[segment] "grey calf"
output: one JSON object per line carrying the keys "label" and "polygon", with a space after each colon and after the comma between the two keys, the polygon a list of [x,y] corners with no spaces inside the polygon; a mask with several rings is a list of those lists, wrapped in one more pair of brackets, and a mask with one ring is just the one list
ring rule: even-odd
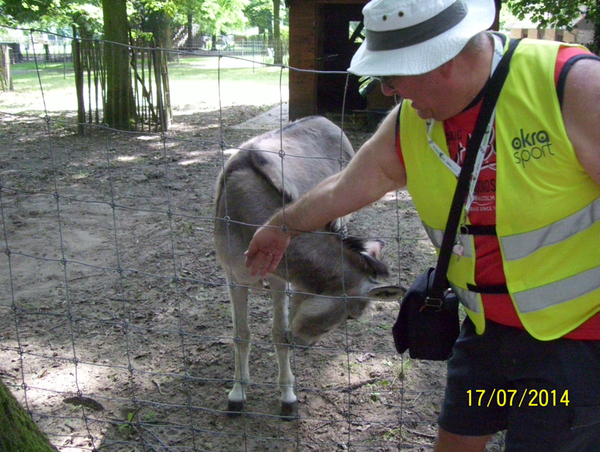
{"label": "grey calf", "polygon": [[283,418],[293,418],[296,412],[297,398],[294,392],[294,378],[289,361],[289,345],[306,346],[313,344],[324,334],[347,319],[360,317],[371,298],[398,298],[403,291],[395,286],[377,286],[374,279],[388,275],[387,266],[377,259],[383,242],[341,237],[339,220],[315,233],[298,235],[292,239],[286,255],[276,271],[265,278],[250,276],[245,266],[244,253],[257,227],[265,223],[275,212],[296,199],[322,180],[338,172],[355,155],[352,146],[339,127],[323,117],[310,117],[293,123],[280,130],[263,134],[244,143],[227,162],[218,179],[215,207],[216,216],[214,234],[217,256],[226,274],[232,306],[235,344],[235,384],[228,397],[230,415],[244,409],[249,372],[250,332],[248,325],[248,288],[270,288],[273,302],[273,318],[272,337],[277,353]]}

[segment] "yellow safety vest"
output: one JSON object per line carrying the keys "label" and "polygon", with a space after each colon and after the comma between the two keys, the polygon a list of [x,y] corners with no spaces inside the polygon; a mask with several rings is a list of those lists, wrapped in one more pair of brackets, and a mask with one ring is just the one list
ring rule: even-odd
{"label": "yellow safety vest", "polygon": [[[560,43],[525,39],[519,43],[512,58],[510,72],[498,100],[495,123],[497,163],[496,192],[496,229],[501,249],[507,286],[520,320],[531,335],[539,340],[551,340],[561,337],[576,328],[600,310],[600,189],[581,166],[566,133],[554,82],[554,68]],[[407,175],[408,189],[425,227],[438,253],[457,179],[428,146],[425,123],[410,106],[410,102],[403,102],[400,118],[400,139]],[[473,236],[461,235],[460,239],[465,248],[463,257],[452,256],[447,277],[480,334],[485,330],[485,317],[480,293],[468,290],[468,285],[475,285],[475,260]],[[442,123],[435,123],[431,137],[448,154]]]}

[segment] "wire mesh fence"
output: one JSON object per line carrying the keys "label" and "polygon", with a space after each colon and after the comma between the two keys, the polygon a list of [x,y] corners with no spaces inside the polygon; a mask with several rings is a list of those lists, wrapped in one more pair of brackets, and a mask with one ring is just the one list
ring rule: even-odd
{"label": "wire mesh fence", "polygon": [[[121,131],[99,124],[78,124],[69,86],[56,93],[50,87],[56,74],[41,68],[12,95],[0,97],[2,140],[0,147],[0,233],[4,252],[0,258],[0,376],[60,451],[362,451],[431,450],[445,375],[445,364],[412,361],[394,351],[390,332],[399,303],[373,300],[363,318],[346,322],[311,348],[291,348],[291,362],[299,404],[298,417],[286,422],[280,418],[276,359],[271,338],[271,304],[267,290],[253,292],[249,311],[252,351],[247,406],[240,417],[227,417],[227,394],[235,382],[231,316],[225,276],[216,259],[212,237],[214,185],[229,153],[251,137],[286,124],[287,73],[296,69],[237,58],[218,57],[196,63],[203,71],[195,76],[170,82],[174,116],[169,132]],[[433,258],[433,248],[427,243],[408,194],[397,191],[353,216],[348,225],[350,234],[386,241],[383,259],[390,267],[389,283],[409,283]],[[369,136],[343,113],[340,124],[356,148]],[[15,98],[26,88],[37,100]],[[182,69],[176,60],[169,68],[171,74]],[[80,126],[87,128],[83,136],[77,133]]]}

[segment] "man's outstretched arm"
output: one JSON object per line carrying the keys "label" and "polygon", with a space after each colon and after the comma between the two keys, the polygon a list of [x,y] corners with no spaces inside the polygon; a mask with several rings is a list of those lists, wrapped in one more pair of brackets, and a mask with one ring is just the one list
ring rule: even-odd
{"label": "man's outstretched arm", "polygon": [[250,268],[251,274],[255,275],[260,272],[262,276],[275,270],[282,258],[291,238],[295,235],[315,230],[338,218],[343,217],[376,201],[390,191],[404,187],[406,183],[405,171],[397,155],[395,141],[395,131],[398,106],[386,118],[372,137],[359,150],[346,168],[341,172],[327,178],[299,199],[277,213],[263,226],[257,230],[246,252],[246,266]]}

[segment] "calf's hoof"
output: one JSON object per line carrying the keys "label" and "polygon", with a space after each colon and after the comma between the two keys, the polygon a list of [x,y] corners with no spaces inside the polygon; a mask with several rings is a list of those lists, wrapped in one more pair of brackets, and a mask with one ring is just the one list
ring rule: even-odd
{"label": "calf's hoof", "polygon": [[282,403],[281,408],[280,417],[285,421],[290,421],[298,419],[298,405],[297,401],[289,403]]}
{"label": "calf's hoof", "polygon": [[242,401],[233,401],[229,400],[228,402],[227,415],[230,418],[235,418],[241,416],[242,412],[244,408],[244,402]]}

